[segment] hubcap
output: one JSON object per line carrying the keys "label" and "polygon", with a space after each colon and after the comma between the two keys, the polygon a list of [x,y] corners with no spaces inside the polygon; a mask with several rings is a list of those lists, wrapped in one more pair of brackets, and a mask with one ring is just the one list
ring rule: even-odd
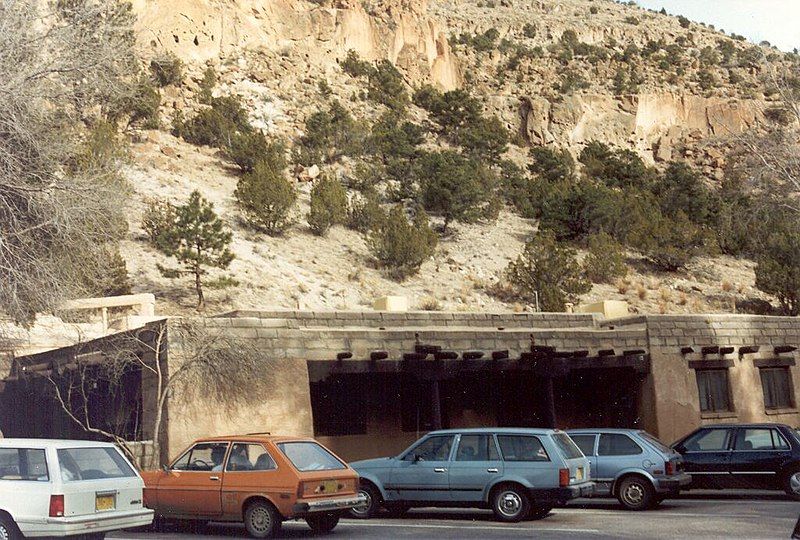
{"label": "hubcap", "polygon": [[626,501],[631,504],[636,505],[641,504],[644,497],[644,490],[642,486],[638,484],[634,483],[628,485],[624,491],[623,496]]}
{"label": "hubcap", "polygon": [[0,523],[0,540],[10,540],[10,534],[7,528],[4,524]]}
{"label": "hubcap", "polygon": [[353,508],[351,511],[358,515],[363,515],[367,514],[372,507],[373,501],[370,493],[366,490],[361,489],[363,490],[359,490],[359,494],[366,496],[366,501],[365,505],[357,508]]}
{"label": "hubcap", "polygon": [[498,499],[498,510],[504,515],[510,517],[516,516],[521,511],[522,505],[521,497],[515,491],[506,491],[501,493]]}
{"label": "hubcap", "polygon": [[790,478],[790,487],[793,492],[800,495],[800,472],[795,472]]}
{"label": "hubcap", "polygon": [[257,507],[251,511],[250,517],[252,529],[260,533],[264,533],[270,530],[271,524],[271,516],[268,510],[263,507]]}

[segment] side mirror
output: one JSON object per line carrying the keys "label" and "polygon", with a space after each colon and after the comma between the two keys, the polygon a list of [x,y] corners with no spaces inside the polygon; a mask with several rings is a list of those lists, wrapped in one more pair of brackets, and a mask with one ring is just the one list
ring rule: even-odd
{"label": "side mirror", "polygon": [[413,462],[416,463],[420,461],[422,461],[422,457],[418,454],[414,454],[414,457]]}
{"label": "side mirror", "polygon": [[169,466],[165,464],[166,465],[162,465],[162,468],[163,472],[168,473],[170,470]]}

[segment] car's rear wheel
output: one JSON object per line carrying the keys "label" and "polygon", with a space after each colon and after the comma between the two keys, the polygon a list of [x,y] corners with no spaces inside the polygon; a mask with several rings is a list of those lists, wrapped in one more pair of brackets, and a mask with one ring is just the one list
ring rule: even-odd
{"label": "car's rear wheel", "polygon": [[314,533],[322,534],[331,532],[337,525],[340,518],[339,514],[323,514],[319,515],[312,515],[305,518],[307,523]]}
{"label": "car's rear wheel", "polygon": [[359,494],[366,496],[366,502],[365,506],[349,510],[350,516],[357,519],[368,519],[374,517],[378,511],[381,504],[380,495],[376,489],[371,484],[361,483],[359,487]]}
{"label": "car's rear wheel", "polygon": [[784,489],[788,496],[789,496],[796,500],[800,500],[800,467],[789,470],[784,479]]}
{"label": "car's rear wheel", "polygon": [[552,506],[545,506],[533,505],[527,517],[532,520],[538,520],[542,519],[548,515],[552,510]]}
{"label": "car's rear wheel", "polygon": [[505,485],[495,490],[492,500],[492,509],[496,518],[501,521],[510,522],[516,522],[520,521],[529,514],[530,506],[530,502],[527,494],[521,486],[513,485]]}
{"label": "car's rear wheel", "polygon": [[14,522],[8,517],[0,515],[0,540],[17,540],[22,538],[18,531]]}
{"label": "car's rear wheel", "polygon": [[655,500],[655,491],[652,485],[647,479],[637,476],[630,476],[623,479],[618,489],[617,496],[618,500],[626,509],[635,511],[648,509],[652,506]]}
{"label": "car's rear wheel", "polygon": [[247,531],[250,536],[256,538],[268,538],[274,536],[280,528],[281,522],[281,517],[272,505],[267,502],[259,500],[248,505],[244,513],[244,524]]}

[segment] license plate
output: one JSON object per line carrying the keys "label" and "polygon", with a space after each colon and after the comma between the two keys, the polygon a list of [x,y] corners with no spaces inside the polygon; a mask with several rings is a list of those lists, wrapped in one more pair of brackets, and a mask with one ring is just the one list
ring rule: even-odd
{"label": "license plate", "polygon": [[96,497],[96,511],[106,511],[115,509],[115,495],[111,494],[98,495]]}
{"label": "license plate", "polygon": [[576,480],[583,480],[584,476],[584,472],[582,467],[578,467],[576,473]]}
{"label": "license plate", "polygon": [[322,483],[322,491],[325,493],[334,493],[338,491],[338,481],[326,481]]}

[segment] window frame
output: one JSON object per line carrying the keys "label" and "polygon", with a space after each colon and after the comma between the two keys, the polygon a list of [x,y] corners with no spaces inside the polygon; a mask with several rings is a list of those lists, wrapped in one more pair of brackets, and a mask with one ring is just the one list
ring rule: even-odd
{"label": "window frame", "polygon": [[[497,441],[501,459],[505,463],[553,463],[550,453],[542,441],[542,436],[530,434],[500,433],[497,436]],[[545,451],[546,458],[544,459],[527,460],[521,459],[508,459],[505,455],[500,439],[502,437],[515,437],[524,438],[526,437],[536,439],[544,453]]]}
{"label": "window frame", "polygon": [[[731,387],[728,367],[704,367],[695,369],[695,375],[700,413],[704,414],[735,413],[735,408]],[[725,381],[725,398],[727,402],[727,408],[703,408],[703,400],[700,383],[701,377],[713,373],[723,373]],[[707,397],[705,402],[709,403]]]}
{"label": "window frame", "polygon": [[[224,472],[229,473],[248,473],[253,472],[262,473],[276,471],[280,468],[277,462],[264,444],[258,442],[248,441],[232,441],[224,465]],[[229,469],[230,456],[233,452],[233,450],[236,445],[255,446],[260,446],[269,457],[273,466],[272,468],[266,469],[233,470]]]}
{"label": "window frame", "polygon": [[[784,366],[766,365],[759,368],[759,377],[761,384],[763,401],[765,410],[770,411],[792,409],[796,409],[796,402],[794,388],[794,382],[792,376],[791,370],[789,366]],[[773,405],[771,406],[767,404],[767,392],[766,392],[764,376],[765,373],[783,373],[786,378],[786,388],[788,392],[787,399],[788,403],[785,405]]]}
{"label": "window frame", "polygon": [[[445,438],[449,437],[451,440],[451,446],[448,451],[448,455],[446,459],[437,461],[453,461],[454,453],[457,446],[455,440],[456,436],[453,434],[438,434],[436,435],[430,435],[421,439],[414,444],[398,458],[401,461],[414,461],[413,457],[417,448],[431,439],[440,437]],[[411,460],[407,459],[409,456],[413,456]]]}
{"label": "window frame", "polygon": [[[474,463],[487,462],[502,461],[502,459],[499,447],[495,438],[495,434],[491,433],[460,433],[452,454],[452,459],[453,463]],[[487,459],[483,460],[458,460],[459,450],[462,442],[465,437],[488,437],[488,444],[493,446],[496,458],[492,459],[490,449],[487,445]]]}
{"label": "window frame", "polygon": [[[596,442],[596,454],[598,458],[604,457],[605,458],[613,458],[637,456],[645,453],[645,449],[632,437],[626,433],[600,432]],[[639,449],[639,452],[626,454],[600,454],[600,442],[604,436],[609,437],[614,437],[614,436],[627,438],[633,445]]]}
{"label": "window frame", "polygon": [[[231,441],[199,441],[194,443],[177,458],[170,463],[169,470],[173,470],[183,472],[205,473],[214,472],[223,472],[227,466],[227,462],[231,447]],[[219,444],[226,445],[226,451],[222,463],[222,467],[220,471],[207,471],[192,469],[176,469],[175,464],[181,460],[185,456],[190,453],[199,445],[206,445],[208,444]],[[187,465],[190,463],[187,460]]]}
{"label": "window frame", "polygon": [[0,482],[34,482],[42,484],[43,483],[51,483],[53,480],[50,473],[50,469],[48,459],[48,453],[46,448],[42,448],[36,447],[37,448],[21,447],[2,447],[0,450],[16,450],[19,460],[19,453],[23,450],[27,452],[32,451],[38,451],[42,452],[44,459],[45,470],[47,478],[46,480],[38,480],[25,478],[15,479],[5,479],[0,476]]}

